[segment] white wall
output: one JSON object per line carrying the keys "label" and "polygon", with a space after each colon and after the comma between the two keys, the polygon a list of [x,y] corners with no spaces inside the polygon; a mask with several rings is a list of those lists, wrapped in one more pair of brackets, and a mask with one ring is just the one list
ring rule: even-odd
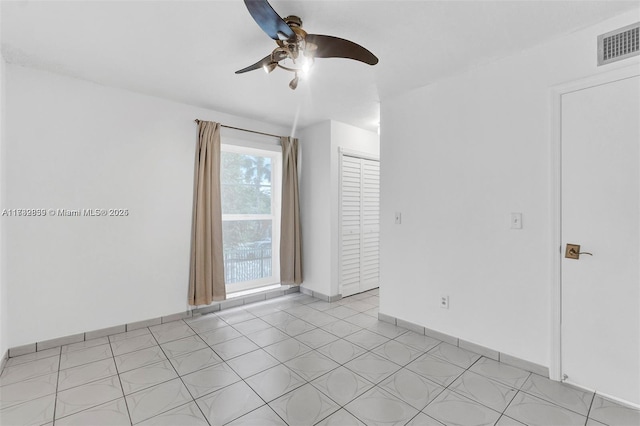
{"label": "white wall", "polygon": [[[382,279],[380,312],[548,367],[550,356],[550,196],[550,86],[639,62],[637,58],[598,68],[596,64],[596,36],[639,20],[637,11],[565,36],[538,47],[383,102],[381,108],[381,189],[382,193],[381,266]],[[524,229],[510,230],[509,212],[522,212]],[[450,296],[450,310],[438,308],[440,295]],[[395,211],[402,212],[403,225],[394,225]]]}
{"label": "white wall", "polygon": [[340,162],[339,148],[377,156],[379,152],[379,139],[376,133],[335,121],[325,121],[306,128],[301,132],[300,140],[301,146],[303,175],[301,179],[301,209],[303,232],[304,288],[330,297],[339,294],[338,269],[339,257],[339,180]]}
{"label": "white wall", "polygon": [[207,110],[8,64],[6,92],[3,96],[6,108],[6,124],[4,145],[3,206],[9,208],[79,209],[86,208],[129,208],[129,217],[70,217],[14,218],[5,221],[4,238],[7,249],[4,260],[6,296],[11,302],[2,323],[9,322],[5,345],[9,347],[176,313],[187,309],[194,155],[197,132],[195,117],[277,134],[288,134],[286,129]]}
{"label": "white wall", "polygon": [[[6,261],[5,256],[6,252],[4,240],[5,217],[0,216],[0,360],[6,354],[8,347],[7,339],[8,319],[8,300],[6,296],[6,290],[5,269]],[[6,118],[5,98],[6,78],[5,80],[6,64],[4,58],[0,56],[0,213],[5,206],[4,197],[4,188],[6,181],[4,174],[5,169],[4,164],[5,128]]]}
{"label": "white wall", "polygon": [[331,121],[326,121],[310,126],[301,131],[300,136],[301,167],[303,171],[300,177],[300,202],[303,248],[303,286],[309,290],[329,295],[328,285],[331,279],[330,269],[331,225],[329,208],[331,201],[331,189],[329,184],[330,170]]}

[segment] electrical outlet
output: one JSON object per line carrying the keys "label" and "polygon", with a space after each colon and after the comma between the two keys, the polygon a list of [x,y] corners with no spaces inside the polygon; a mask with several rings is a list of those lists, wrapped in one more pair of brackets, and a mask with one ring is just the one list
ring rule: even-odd
{"label": "electrical outlet", "polygon": [[402,216],[401,212],[395,212],[395,224],[400,225],[402,221]]}
{"label": "electrical outlet", "polygon": [[449,309],[449,296],[447,295],[445,296],[441,296],[440,301],[440,307],[444,309]]}

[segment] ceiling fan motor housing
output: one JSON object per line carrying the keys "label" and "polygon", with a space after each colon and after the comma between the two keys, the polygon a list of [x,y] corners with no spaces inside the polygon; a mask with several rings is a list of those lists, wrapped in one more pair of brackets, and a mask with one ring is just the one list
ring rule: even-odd
{"label": "ceiling fan motor housing", "polygon": [[[269,55],[252,65],[237,71],[237,74],[261,68],[270,73],[277,67],[295,73],[295,77],[290,84],[291,89],[297,88],[298,78],[298,72],[306,72],[315,58],[346,58],[374,65],[378,63],[378,58],[365,48],[353,42],[338,37],[315,34],[308,34],[302,27],[302,19],[294,14],[282,19],[269,3],[268,0],[244,0],[245,5],[256,22],[270,38],[276,41],[278,47]],[[300,64],[296,63],[300,53],[304,54],[304,60]],[[290,58],[295,65],[291,66],[281,63]]]}
{"label": "ceiling fan motor housing", "polygon": [[285,18],[284,17],[284,21],[290,26],[294,25],[292,26],[302,27],[302,21],[300,17],[294,15],[290,15]]}

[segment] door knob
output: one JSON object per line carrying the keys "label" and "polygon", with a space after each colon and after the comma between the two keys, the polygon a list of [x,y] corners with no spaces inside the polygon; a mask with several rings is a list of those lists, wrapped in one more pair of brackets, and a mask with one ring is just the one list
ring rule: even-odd
{"label": "door knob", "polygon": [[567,244],[565,252],[565,258],[578,260],[581,254],[586,255],[593,256],[593,254],[588,252],[580,252],[580,245],[574,244]]}

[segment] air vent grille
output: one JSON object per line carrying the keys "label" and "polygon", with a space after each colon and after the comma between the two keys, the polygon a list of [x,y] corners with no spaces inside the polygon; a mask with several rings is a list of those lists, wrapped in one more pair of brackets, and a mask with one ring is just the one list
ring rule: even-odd
{"label": "air vent grille", "polygon": [[603,65],[640,54],[640,23],[636,23],[626,27],[598,36],[598,65]]}

